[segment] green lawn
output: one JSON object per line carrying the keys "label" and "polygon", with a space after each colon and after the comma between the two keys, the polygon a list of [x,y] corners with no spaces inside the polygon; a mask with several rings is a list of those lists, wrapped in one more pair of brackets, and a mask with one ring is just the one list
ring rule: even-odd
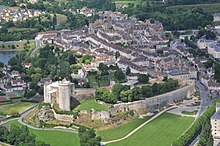
{"label": "green lawn", "polygon": [[[36,135],[36,140],[38,141],[42,141],[46,143],[51,145],[52,146],[80,146],[79,138],[78,135],[73,133],[60,131],[46,131],[36,130],[29,128],[30,132]],[[22,125],[16,120],[15,120],[5,124],[8,125],[14,124],[20,126]]]}
{"label": "green lawn", "polygon": [[59,14],[55,14],[57,15],[57,23],[58,25],[66,23],[67,19],[67,16]]}
{"label": "green lawn", "polygon": [[2,105],[0,107],[0,111],[4,113],[5,114],[9,114],[9,115],[13,112],[17,112],[21,113],[23,112],[34,105],[36,103],[24,102],[17,102],[17,103]]}
{"label": "green lawn", "polygon": [[151,118],[150,116],[142,119],[137,118],[135,119],[134,119],[128,123],[120,126],[119,127],[111,128],[113,129],[103,130],[97,131],[97,134],[102,137],[103,142],[104,141],[107,141],[116,139],[121,138],[125,136],[133,130],[149,119]]}
{"label": "green lawn", "polygon": [[[24,49],[24,44],[25,46],[26,42],[21,42],[18,41],[14,42],[3,42],[5,43],[1,42],[0,43],[0,51],[15,51]],[[30,41],[30,44],[27,44],[31,47],[35,47],[35,42],[34,41]],[[12,48],[12,45],[16,46],[14,47],[16,48]]]}
{"label": "green lawn", "polygon": [[201,4],[187,5],[176,5],[167,7],[167,9],[169,9],[176,10],[180,8],[183,9],[187,10],[190,9],[197,7],[204,9],[204,10],[209,12],[212,13],[216,13],[220,12],[219,6],[220,8],[220,3],[214,3],[212,4]]}
{"label": "green lawn", "polygon": [[198,111],[199,110],[196,110],[191,112],[187,111],[182,111],[182,114],[189,115],[196,115]]}
{"label": "green lawn", "polygon": [[96,102],[95,99],[86,99],[88,100],[81,101],[83,102],[74,109],[75,110],[88,110],[93,109],[97,111],[107,111],[109,107],[107,106],[109,105],[102,105]]}
{"label": "green lawn", "polygon": [[174,140],[175,140],[190,126],[194,119],[192,118],[187,117],[183,117],[167,113],[165,113],[160,116],[154,120],[150,123],[146,125],[141,129],[125,140],[113,143],[108,144],[107,146],[170,146]]}
{"label": "green lawn", "polygon": [[118,1],[116,0],[115,3],[115,4],[126,5],[130,3],[135,5],[140,4],[140,1],[136,0],[135,2],[135,0],[129,1]]}

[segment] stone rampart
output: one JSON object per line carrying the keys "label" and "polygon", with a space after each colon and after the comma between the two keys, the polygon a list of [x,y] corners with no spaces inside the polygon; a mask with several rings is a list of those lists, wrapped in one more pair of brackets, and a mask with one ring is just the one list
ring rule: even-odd
{"label": "stone rampart", "polygon": [[57,114],[53,109],[54,116],[57,120],[69,122],[73,122],[74,118],[73,115],[61,114]]}
{"label": "stone rampart", "polygon": [[160,95],[142,100],[132,102],[115,104],[114,107],[111,108],[107,111],[92,111],[91,114],[91,119],[94,120],[100,120],[105,123],[113,116],[117,114],[117,113],[124,112],[131,110],[139,111],[143,110],[148,111],[152,110],[153,107],[163,105],[167,105],[179,102],[185,99],[194,92],[195,92],[195,84],[194,82],[190,84],[174,91]]}

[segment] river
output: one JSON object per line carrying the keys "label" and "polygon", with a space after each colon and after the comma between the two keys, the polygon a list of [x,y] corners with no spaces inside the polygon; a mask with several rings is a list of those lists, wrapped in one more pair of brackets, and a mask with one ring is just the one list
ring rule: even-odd
{"label": "river", "polygon": [[17,52],[15,51],[3,51],[1,52],[0,50],[0,61],[4,63],[4,64],[8,64],[9,59],[16,55]]}

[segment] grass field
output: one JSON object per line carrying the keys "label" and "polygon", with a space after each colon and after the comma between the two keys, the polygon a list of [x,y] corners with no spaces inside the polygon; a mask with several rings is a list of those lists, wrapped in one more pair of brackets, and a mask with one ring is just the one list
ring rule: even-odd
{"label": "grass field", "polygon": [[96,102],[95,99],[88,99],[84,101],[73,110],[89,110],[93,109],[97,111],[107,111],[109,107],[107,106],[109,105],[102,105]]}
{"label": "grass field", "polygon": [[[18,51],[23,49],[26,42],[20,41],[22,42],[16,41],[14,42],[0,42],[0,51]],[[31,48],[34,47],[35,47],[35,42],[34,41],[30,41],[30,44],[28,44]],[[13,50],[12,45],[16,46],[15,47]]]}
{"label": "grass field", "polygon": [[133,130],[149,119],[151,118],[150,116],[148,117],[146,117],[142,119],[134,119],[128,123],[120,126],[119,127],[111,128],[113,129],[103,130],[97,131],[97,134],[102,137],[103,142],[104,141],[107,141],[116,139],[121,138],[125,136]]}
{"label": "grass field", "polygon": [[56,13],[57,17],[57,23],[58,25],[66,23],[67,19],[67,17],[65,15],[57,14]]}
{"label": "grass field", "polygon": [[186,111],[182,111],[182,114],[189,115],[196,115],[198,111],[199,110],[196,110],[192,112]]}
{"label": "grass field", "polygon": [[4,114],[8,114],[9,115],[13,112],[17,112],[21,113],[23,112],[34,105],[34,103],[24,102],[17,102],[17,103],[2,105],[0,107],[0,111],[4,113]]}
{"label": "grass field", "polygon": [[[36,135],[36,140],[38,141],[42,141],[46,143],[51,145],[52,146],[80,146],[79,139],[78,135],[73,133],[68,132],[56,131],[46,131],[36,130],[29,128],[30,132]],[[5,124],[8,125],[14,124],[20,126],[22,125],[16,120],[15,120]]]}
{"label": "grass field", "polygon": [[197,7],[204,9],[204,10],[209,12],[212,13],[216,13],[220,12],[220,3],[215,3],[211,4],[201,4],[187,5],[179,5],[171,6],[167,7],[167,9],[178,10],[179,8],[187,10],[187,9],[191,9]]}
{"label": "grass field", "polygon": [[130,3],[135,5],[140,4],[140,1],[136,0],[137,1],[115,1],[115,4],[124,5],[126,5]]}
{"label": "grass field", "polygon": [[182,117],[175,115],[167,113],[165,113],[160,116],[154,120],[150,123],[146,125],[141,129],[125,140],[113,143],[108,144],[107,146],[170,146],[174,140],[175,140],[190,126],[194,119],[192,118],[186,117]]}

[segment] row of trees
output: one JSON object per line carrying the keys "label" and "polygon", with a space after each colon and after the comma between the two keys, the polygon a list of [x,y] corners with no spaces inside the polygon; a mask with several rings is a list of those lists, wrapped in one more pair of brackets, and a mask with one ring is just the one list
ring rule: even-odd
{"label": "row of trees", "polygon": [[[209,108],[207,108],[203,115],[199,117],[189,129],[181,136],[178,140],[174,141],[172,145],[175,146],[181,146],[190,144],[193,139],[201,132],[202,128],[205,130],[206,129],[208,130],[209,128],[205,128],[206,123],[211,121],[210,120],[210,119],[215,112],[216,108],[216,103],[220,102],[220,99],[219,99],[213,103]],[[201,144],[203,140],[200,140]],[[208,138],[207,140],[210,138],[206,137]],[[205,132],[207,131],[203,131]]]}
{"label": "row of trees", "polygon": [[211,132],[211,125],[210,121],[208,121],[203,125],[201,134],[199,140],[198,146],[213,146],[213,138]]}
{"label": "row of trees", "polygon": [[178,81],[172,79],[168,79],[165,83],[161,84],[158,84],[156,83],[151,86],[144,86],[140,88],[139,87],[135,87],[132,89],[129,88],[131,87],[126,85],[124,86],[120,84],[115,84],[112,89],[112,92],[105,88],[100,88],[96,90],[95,95],[96,100],[100,100],[109,103],[116,103],[117,101],[128,102],[140,100],[154,96],[161,94],[163,94],[169,92],[178,88]]}
{"label": "row of trees", "polygon": [[51,146],[48,144],[43,143],[45,142],[36,141],[36,136],[30,133],[27,127],[28,126],[24,126],[20,127],[16,125],[11,125],[10,128],[10,130],[3,126],[0,126],[0,141],[8,143],[12,145],[27,146]]}

